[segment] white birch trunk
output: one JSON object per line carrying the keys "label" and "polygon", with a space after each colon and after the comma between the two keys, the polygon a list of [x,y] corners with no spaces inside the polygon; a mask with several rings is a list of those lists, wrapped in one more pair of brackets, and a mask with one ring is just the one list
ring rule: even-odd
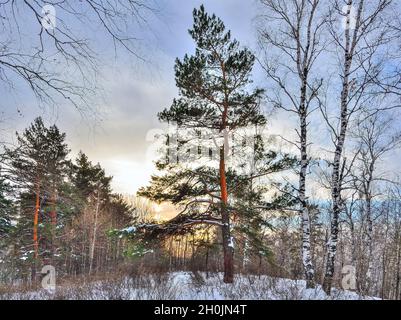
{"label": "white birch trunk", "polygon": [[357,41],[362,13],[364,6],[364,1],[360,0],[356,20],[355,30],[351,33],[351,25],[353,0],[348,0],[347,7],[348,5],[345,35],[344,58],[344,65],[342,86],[340,111],[340,130],[336,140],[331,181],[332,211],[332,215],[330,231],[330,236],[327,245],[327,254],[325,275],[323,285],[323,289],[330,296],[335,266],[335,259],[337,251],[339,224],[339,216],[342,210],[342,203],[341,194],[342,184],[341,165],[342,155],[348,127],[349,115],[348,104],[349,102],[350,80],[351,69]]}

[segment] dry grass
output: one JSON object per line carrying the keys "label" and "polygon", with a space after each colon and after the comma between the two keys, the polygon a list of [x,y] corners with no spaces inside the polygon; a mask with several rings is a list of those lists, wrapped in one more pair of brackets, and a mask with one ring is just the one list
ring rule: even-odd
{"label": "dry grass", "polygon": [[[222,280],[222,274],[214,273],[208,279],[203,272],[183,272],[177,273],[155,272],[147,275],[141,268],[134,270],[130,270],[129,274],[123,272],[119,273],[97,275],[90,277],[81,277],[64,279],[59,282],[55,293],[50,293],[44,290],[28,286],[6,286],[0,288],[0,299],[20,299],[27,300],[46,299],[69,300],[175,300],[184,299],[221,300],[225,299],[236,300],[245,300],[249,299],[260,300],[278,299],[283,300],[316,299],[326,299],[320,287],[313,290],[305,290],[305,282],[264,276],[248,275],[237,275],[234,284],[225,284]],[[357,295],[335,290],[331,299],[358,299]]]}

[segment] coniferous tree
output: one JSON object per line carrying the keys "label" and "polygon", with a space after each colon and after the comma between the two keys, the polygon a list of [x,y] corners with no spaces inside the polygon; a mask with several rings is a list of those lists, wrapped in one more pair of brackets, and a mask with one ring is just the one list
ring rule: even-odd
{"label": "coniferous tree", "polygon": [[11,200],[6,195],[11,192],[11,187],[5,181],[5,179],[0,176],[0,248],[3,244],[2,240],[7,237],[10,231],[11,227],[11,221],[13,210],[13,205]]}
{"label": "coniferous tree", "polygon": [[[65,174],[69,164],[66,158],[69,152],[68,148],[65,142],[65,134],[60,132],[55,125],[48,127],[44,125],[43,120],[39,117],[21,134],[17,133],[17,145],[14,149],[6,148],[6,155],[10,171],[9,178],[11,182],[20,192],[19,196],[20,216],[16,227],[21,231],[19,239],[22,258],[29,259],[33,257],[37,260],[40,254],[45,259],[52,259],[57,219],[58,206],[63,198],[59,193],[65,183]],[[43,248],[40,253],[40,244]]]}
{"label": "coniferous tree", "polygon": [[[80,241],[88,244],[88,248],[83,249],[88,249],[87,257],[88,257],[88,270],[91,274],[94,264],[95,252],[99,236],[100,222],[102,216],[112,201],[111,187],[110,185],[112,177],[106,176],[104,169],[99,164],[93,165],[92,163],[84,153],[80,152],[75,160],[75,163],[73,164],[70,178],[75,188],[82,205],[81,210],[81,215],[73,222],[77,224],[78,230],[83,231],[77,236]],[[86,265],[86,258],[84,258],[85,263]]]}
{"label": "coniferous tree", "polygon": [[99,164],[94,165],[83,152],[79,152],[79,153],[73,165],[72,170],[71,180],[77,189],[80,195],[86,200],[99,188],[103,190],[101,191],[107,196],[111,194],[111,189],[110,184],[112,177],[106,176],[104,169],[103,170]]}
{"label": "coniferous tree", "polygon": [[[287,169],[293,165],[295,159],[265,150],[262,136],[252,135],[252,143],[241,141],[241,133],[246,135],[247,129],[265,125],[266,120],[260,110],[260,102],[263,91],[257,88],[251,88],[251,72],[256,57],[246,48],[242,48],[226,29],[222,21],[214,15],[207,14],[203,6],[194,10],[194,26],[189,32],[196,45],[195,55],[185,55],[183,60],[176,59],[175,73],[179,96],[170,107],[159,114],[159,120],[177,125],[179,136],[175,147],[178,156],[174,156],[170,145],[168,149],[168,161],[161,160],[156,164],[163,174],[152,178],[151,185],[140,190],[139,194],[157,202],[167,201],[182,208],[181,213],[171,220],[161,225],[156,224],[143,226],[139,234],[147,240],[192,232],[195,228],[216,227],[222,238],[224,262],[224,282],[233,283],[234,267],[234,246],[244,235],[258,252],[263,252],[262,230],[269,225],[264,214],[268,210],[275,210],[288,200],[281,193],[273,201],[266,201],[265,197],[266,187],[254,183],[257,178],[262,179],[272,173]],[[214,141],[212,146],[198,145],[193,148],[192,142],[208,135],[207,141]],[[256,158],[259,165],[250,170],[246,171],[252,158]],[[180,155],[180,151],[191,156],[184,161]],[[199,160],[198,166],[191,160],[193,156]],[[207,148],[207,156],[201,153]],[[213,164],[213,155],[217,158]],[[171,143],[169,136],[167,143]]]}
{"label": "coniferous tree", "polygon": [[36,279],[36,270],[40,265],[50,264],[56,267],[59,274],[67,273],[82,273],[111,266],[122,259],[125,243],[124,239],[110,239],[107,232],[111,229],[118,229],[131,222],[134,215],[134,208],[126,203],[120,196],[112,193],[110,184],[112,179],[99,164],[94,165],[82,151],[74,162],[67,159],[69,150],[65,142],[66,133],[61,133],[56,126],[46,126],[41,118],[36,118],[30,126],[21,133],[17,133],[17,143],[15,147],[5,148],[4,175],[0,176],[0,237],[2,253],[2,261],[17,279]]}

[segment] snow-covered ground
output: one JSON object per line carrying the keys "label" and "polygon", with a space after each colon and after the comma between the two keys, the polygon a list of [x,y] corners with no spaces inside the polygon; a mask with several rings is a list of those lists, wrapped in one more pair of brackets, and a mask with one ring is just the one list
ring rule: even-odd
{"label": "snow-covered ground", "polygon": [[8,293],[3,291],[0,295],[0,299],[81,299],[85,300],[100,299],[117,299],[144,300],[148,299],[157,300],[265,300],[344,300],[377,299],[372,297],[363,297],[354,292],[334,289],[332,294],[329,298],[318,285],[316,289],[305,289],[305,281],[275,278],[264,276],[238,275],[233,285],[223,283],[221,274],[214,274],[208,277],[203,273],[177,272],[175,273],[140,276],[103,281],[69,285],[58,286],[54,293],[50,293],[44,290]]}

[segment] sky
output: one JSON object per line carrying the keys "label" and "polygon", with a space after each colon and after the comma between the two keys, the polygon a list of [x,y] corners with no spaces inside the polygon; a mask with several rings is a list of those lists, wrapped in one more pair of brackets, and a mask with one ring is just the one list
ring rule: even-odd
{"label": "sky", "polygon": [[192,25],[192,10],[203,3],[208,12],[214,13],[222,19],[235,37],[244,45],[251,46],[255,44],[255,31],[253,25],[253,19],[257,13],[257,2],[236,0],[202,1],[186,0],[166,1],[158,1],[159,13],[148,17],[149,26],[137,27],[132,33],[140,35],[141,40],[138,49],[139,54],[146,59],[145,63],[119,50],[116,58],[109,38],[97,35],[95,30],[88,31],[96,38],[96,49],[100,52],[101,72],[102,103],[95,116],[90,114],[83,115],[72,106],[62,103],[54,108],[48,107],[40,108],[30,94],[28,87],[15,92],[6,92],[0,102],[2,125],[2,139],[11,142],[15,141],[15,131],[22,131],[36,117],[41,115],[47,124],[55,124],[66,134],[72,157],[82,150],[95,163],[99,162],[113,178],[112,188],[119,193],[134,194],[139,187],[146,185],[154,169],[153,159],[149,152],[152,143],[149,138],[154,130],[162,127],[157,118],[157,113],[170,105],[177,93],[174,77],[174,64],[176,59],[194,51],[194,45],[187,31]]}
{"label": "sky", "polygon": [[[94,26],[88,25],[87,33],[92,40],[92,44],[99,55],[100,69],[99,84],[102,89],[99,93],[99,106],[95,114],[88,113],[82,114],[62,100],[56,107],[38,107],[28,88],[15,91],[8,91],[0,88],[0,102],[1,138],[11,143],[15,141],[15,131],[22,131],[36,116],[42,116],[47,124],[56,124],[67,136],[67,142],[71,149],[71,158],[81,150],[95,163],[99,162],[109,175],[113,176],[112,188],[116,193],[135,194],[138,188],[147,184],[152,173],[155,173],[154,164],[155,157],[151,151],[152,143],[151,134],[164,127],[158,122],[157,113],[170,105],[177,92],[174,77],[174,67],[175,59],[194,52],[194,44],[187,31],[192,25],[192,11],[203,3],[207,12],[214,13],[221,18],[234,37],[242,44],[257,52],[255,18],[261,12],[257,0],[154,0],[158,5],[158,14],[148,16],[148,25],[138,26],[132,29],[132,34],[139,38],[137,48],[139,55],[145,58],[144,62],[122,51],[115,52],[109,38],[102,33]],[[293,139],[295,135],[293,120],[287,114],[276,115],[269,123],[271,132],[284,135]],[[260,69],[256,64],[254,71],[255,85],[263,86],[265,80]],[[312,135],[327,138],[327,133],[322,126],[312,127]],[[393,161],[390,165],[397,169]],[[32,36],[26,35],[28,39]]]}

